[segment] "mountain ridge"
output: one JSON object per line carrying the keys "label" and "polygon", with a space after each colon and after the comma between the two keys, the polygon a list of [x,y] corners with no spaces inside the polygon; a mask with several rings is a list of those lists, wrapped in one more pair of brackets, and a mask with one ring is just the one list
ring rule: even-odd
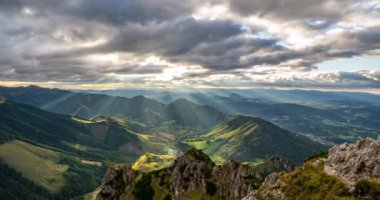
{"label": "mountain ridge", "polygon": [[[179,100],[168,104],[164,104],[152,99],[147,98],[141,95],[129,98],[116,96],[110,96],[98,94],[90,94],[74,92],[57,89],[48,89],[35,86],[33,87],[22,87],[14,88],[0,87],[0,95],[11,100],[40,108],[52,112],[63,114],[68,114],[87,119],[91,118],[98,115],[103,115],[121,117],[131,120],[137,120],[144,123],[153,125],[161,124],[166,121],[174,121],[185,126],[193,126],[202,129],[209,129],[224,119],[225,114],[212,107],[202,105],[186,100]],[[186,109],[186,114],[183,113]]]}
{"label": "mountain ridge", "polygon": [[202,199],[206,198],[213,199],[225,198],[230,199],[238,199],[249,193],[259,186],[260,183],[269,172],[276,171],[290,170],[289,164],[285,161],[277,157],[272,157],[259,166],[252,167],[232,161],[227,162],[222,165],[215,165],[207,155],[196,149],[191,149],[178,157],[170,167],[151,172],[144,173],[134,170],[128,165],[110,168],[103,179],[101,187],[96,199],[100,200],[115,199]]}
{"label": "mountain ridge", "polygon": [[[379,169],[380,157],[375,153],[380,151],[380,140],[368,139],[360,140],[353,144],[345,144],[330,148],[328,155],[313,156],[302,165],[294,169],[285,161],[278,157],[271,157],[259,165],[252,166],[244,165],[234,161],[227,161],[220,165],[216,165],[206,154],[199,150],[193,149],[180,155],[169,167],[155,171],[143,173],[132,169],[129,165],[120,166],[116,168],[110,168],[104,178],[96,196],[96,200],[123,199],[150,199],[163,200],[172,199],[176,200],[199,199],[209,200],[224,199],[263,200],[295,200],[312,199],[361,200],[376,200],[380,198],[380,176]],[[344,167],[353,159],[359,159],[370,167],[371,173],[367,170],[359,171],[354,161],[348,168]],[[351,186],[342,180],[346,176],[352,177],[353,172],[356,176],[355,182]],[[328,174],[325,167],[331,165],[335,167],[337,174]],[[376,166],[370,163],[377,163]],[[340,173],[341,168],[344,174]]]}
{"label": "mountain ridge", "polygon": [[269,122],[256,117],[238,115],[234,116],[231,116],[219,124],[212,130],[210,132],[195,138],[191,138],[184,141],[189,145],[203,150],[209,155],[215,158],[222,158],[231,159],[243,162],[253,162],[259,158],[264,159],[267,155],[274,154],[278,154],[296,164],[300,164],[309,156],[314,153],[326,148],[326,147],[302,135],[296,133],[292,133],[277,126]]}

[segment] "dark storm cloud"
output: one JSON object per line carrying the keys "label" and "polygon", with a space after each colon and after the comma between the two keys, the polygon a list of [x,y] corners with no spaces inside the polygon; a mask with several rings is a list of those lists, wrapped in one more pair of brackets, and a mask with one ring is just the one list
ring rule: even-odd
{"label": "dark storm cloud", "polygon": [[241,28],[240,24],[230,21],[221,21],[217,20],[213,21],[199,21],[192,18],[185,18],[177,20],[158,24],[141,25],[137,24],[129,24],[122,28],[121,33],[109,43],[100,49],[104,51],[116,51],[139,52],[143,53],[148,52],[157,52],[160,54],[170,56],[184,54],[199,44],[204,42],[208,43],[216,41],[221,41],[232,36],[240,34],[243,32]]}
{"label": "dark storm cloud", "polygon": [[155,53],[165,57],[172,62],[187,62],[200,65],[204,67],[216,70],[221,70],[239,68],[245,68],[257,64],[264,64],[279,63],[284,59],[289,59],[279,55],[278,60],[268,60],[261,62],[256,62],[254,57],[241,62],[241,56],[253,54],[260,50],[273,51],[273,52],[285,50],[285,48],[276,43],[280,41],[276,39],[264,39],[251,37],[257,32],[253,30],[248,31],[243,29],[241,24],[227,20],[196,20],[193,18],[183,18],[172,22],[148,25],[143,26],[136,24],[132,24],[126,25],[117,37],[104,46],[97,48],[101,52],[113,52],[117,51],[146,53]]}
{"label": "dark storm cloud", "polygon": [[5,10],[12,8],[21,10],[26,7],[33,9],[47,16],[51,14],[69,15],[88,20],[97,21],[118,25],[124,24],[128,22],[138,22],[142,23],[150,21],[162,21],[175,18],[181,16],[185,16],[191,14],[192,12],[202,1],[196,0],[189,0],[185,2],[174,0],[66,0],[62,1],[52,0],[0,0],[0,6]]}
{"label": "dark storm cloud", "polygon": [[79,2],[74,6],[68,6],[68,12],[72,12],[87,19],[104,21],[115,24],[122,24],[129,21],[139,22],[156,21],[161,21],[175,18],[177,17],[191,14],[194,9],[201,2],[196,0],[190,0],[185,2],[176,0],[127,0],[129,1],[121,0],[85,0]]}
{"label": "dark storm cloud", "polygon": [[376,49],[380,48],[380,26],[375,26],[377,27],[372,27],[358,32],[351,35],[361,43],[361,46],[366,47],[369,49]]}
{"label": "dark storm cloud", "polygon": [[[346,58],[375,53],[380,47],[380,26],[367,27],[358,22],[357,27],[342,27],[341,33],[331,34],[327,32],[340,26],[339,23],[345,19],[346,15],[354,13],[365,14],[366,9],[353,9],[353,3],[360,4],[349,0],[268,0],[264,1],[254,0],[205,1],[197,0],[182,1],[176,0],[7,0],[0,0],[0,76],[1,80],[81,82],[103,82],[110,81],[109,74],[129,75],[161,74],[167,66],[153,63],[141,64],[148,56],[156,56],[174,65],[199,65],[204,71],[184,74],[185,78],[207,77],[216,74],[232,74],[244,81],[249,79],[237,70],[245,70],[254,67],[273,67],[269,72],[262,72],[262,75],[273,74],[274,69],[289,68],[296,71],[312,71],[318,63],[338,58]],[[281,31],[274,33],[263,25],[247,22],[247,16],[255,16],[268,20],[268,23],[282,23],[280,28],[291,28],[310,33],[310,39],[316,36],[325,37],[317,42],[293,47]],[[354,74],[332,74],[322,78],[334,78],[340,81],[356,81],[372,83],[378,83],[374,73],[356,73]],[[226,16],[222,15],[218,18],[197,16],[200,6],[208,8],[217,4],[227,6]],[[97,61],[88,57],[114,53],[127,54],[129,55],[120,59],[117,64]],[[368,13],[375,16],[378,11],[370,6]],[[136,63],[128,62],[130,55]],[[176,76],[177,80],[182,76]]]}
{"label": "dark storm cloud", "polygon": [[271,17],[280,18],[284,20],[302,19],[337,19],[341,17],[344,12],[347,12],[348,6],[348,0],[264,0],[266,1],[258,0],[230,0],[229,4],[232,10],[239,14],[247,16],[248,15],[257,15]]}

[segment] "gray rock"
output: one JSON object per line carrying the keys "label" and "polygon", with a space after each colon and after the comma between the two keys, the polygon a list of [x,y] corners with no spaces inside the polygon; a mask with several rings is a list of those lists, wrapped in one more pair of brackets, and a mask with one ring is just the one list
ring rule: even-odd
{"label": "gray rock", "polygon": [[357,181],[361,179],[370,178],[375,180],[380,181],[380,140],[376,140],[369,138],[364,139],[359,139],[356,143],[352,144],[344,144],[330,148],[328,157],[325,162],[325,171],[327,174],[334,175],[340,178],[348,184],[348,185],[353,186]]}

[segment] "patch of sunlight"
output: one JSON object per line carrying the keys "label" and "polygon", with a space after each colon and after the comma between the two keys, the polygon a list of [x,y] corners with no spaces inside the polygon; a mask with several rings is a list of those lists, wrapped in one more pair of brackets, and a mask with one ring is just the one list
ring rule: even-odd
{"label": "patch of sunlight", "polygon": [[176,157],[175,155],[162,155],[150,153],[147,153],[143,155],[132,165],[132,169],[137,170],[145,171],[149,171],[161,169],[169,166]]}
{"label": "patch of sunlight", "polygon": [[71,116],[71,119],[77,122],[85,124],[89,124],[94,123],[93,121],[85,119],[80,118],[73,116]]}
{"label": "patch of sunlight", "polygon": [[62,187],[65,186],[66,181],[64,175],[64,174],[69,168],[69,166],[64,164],[58,164],[60,154],[51,150],[46,149],[18,140],[14,140],[0,145],[0,157],[5,163],[19,172],[28,179],[32,181],[36,184],[41,186],[53,193],[59,192]]}
{"label": "patch of sunlight", "polygon": [[81,164],[82,163],[90,165],[97,166],[101,167],[103,164],[102,162],[96,161],[85,160],[81,160]]}

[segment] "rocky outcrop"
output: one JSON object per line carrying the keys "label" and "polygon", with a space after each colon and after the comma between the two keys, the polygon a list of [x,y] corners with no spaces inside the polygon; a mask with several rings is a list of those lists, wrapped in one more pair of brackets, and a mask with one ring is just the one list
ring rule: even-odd
{"label": "rocky outcrop", "polygon": [[[339,199],[345,197],[349,199],[358,199],[369,200],[380,199],[380,137],[376,140],[370,138],[362,139],[353,144],[344,144],[330,148],[328,154],[327,158],[318,158],[309,161],[290,173],[285,174],[277,173],[273,173],[266,177],[265,181],[261,185],[259,189],[248,194],[243,200],[254,200],[271,199],[282,200],[301,199],[299,195],[293,191],[302,191],[306,187],[311,187],[311,192],[306,195],[310,197],[324,199],[328,197],[330,199]],[[317,189],[324,188],[323,191]]]}
{"label": "rocky outcrop", "polygon": [[212,170],[215,165],[208,156],[204,154],[200,151],[195,150],[191,150],[178,158],[174,163],[172,167],[170,178],[170,189],[173,193],[176,198],[180,199],[184,198],[183,195],[189,192],[197,189],[201,189],[204,194],[206,193],[206,180],[212,176]]}
{"label": "rocky outcrop", "polygon": [[[280,180],[280,178],[283,173],[281,172],[274,172],[266,177],[264,181],[261,185],[259,189],[260,189],[262,190],[255,190],[251,192],[241,200],[258,200],[257,195],[258,197],[258,192],[260,191],[260,195],[261,197],[265,197],[268,199],[284,200],[286,199],[283,193],[280,188],[282,183]],[[266,188],[264,189],[261,188]]]}
{"label": "rocky outcrop", "polygon": [[369,138],[364,139],[359,139],[356,143],[352,144],[344,144],[334,147],[329,150],[329,155],[325,162],[325,169],[325,173],[339,177],[352,187],[358,180],[370,178],[380,182],[380,139],[376,140]]}
{"label": "rocky outcrop", "polygon": [[[154,197],[158,199],[207,199],[211,198],[224,199],[240,199],[255,191],[261,184],[267,175],[273,172],[288,171],[291,169],[289,163],[278,157],[270,157],[262,163],[253,167],[233,161],[228,161],[221,165],[215,165],[207,155],[198,150],[193,149],[183,154],[176,159],[170,167],[155,171],[145,173],[133,170],[130,166],[125,166],[109,169],[103,180],[100,191],[97,197],[98,200],[117,199],[150,199]],[[144,198],[137,195],[145,195]]]}
{"label": "rocky outcrop", "polygon": [[114,168],[112,168],[108,169],[102,181],[101,189],[97,197],[98,200],[117,199],[118,196],[126,190],[131,190],[133,185],[132,183],[134,183],[138,174],[138,172],[132,169],[129,165],[124,165],[126,166],[121,166]]}

